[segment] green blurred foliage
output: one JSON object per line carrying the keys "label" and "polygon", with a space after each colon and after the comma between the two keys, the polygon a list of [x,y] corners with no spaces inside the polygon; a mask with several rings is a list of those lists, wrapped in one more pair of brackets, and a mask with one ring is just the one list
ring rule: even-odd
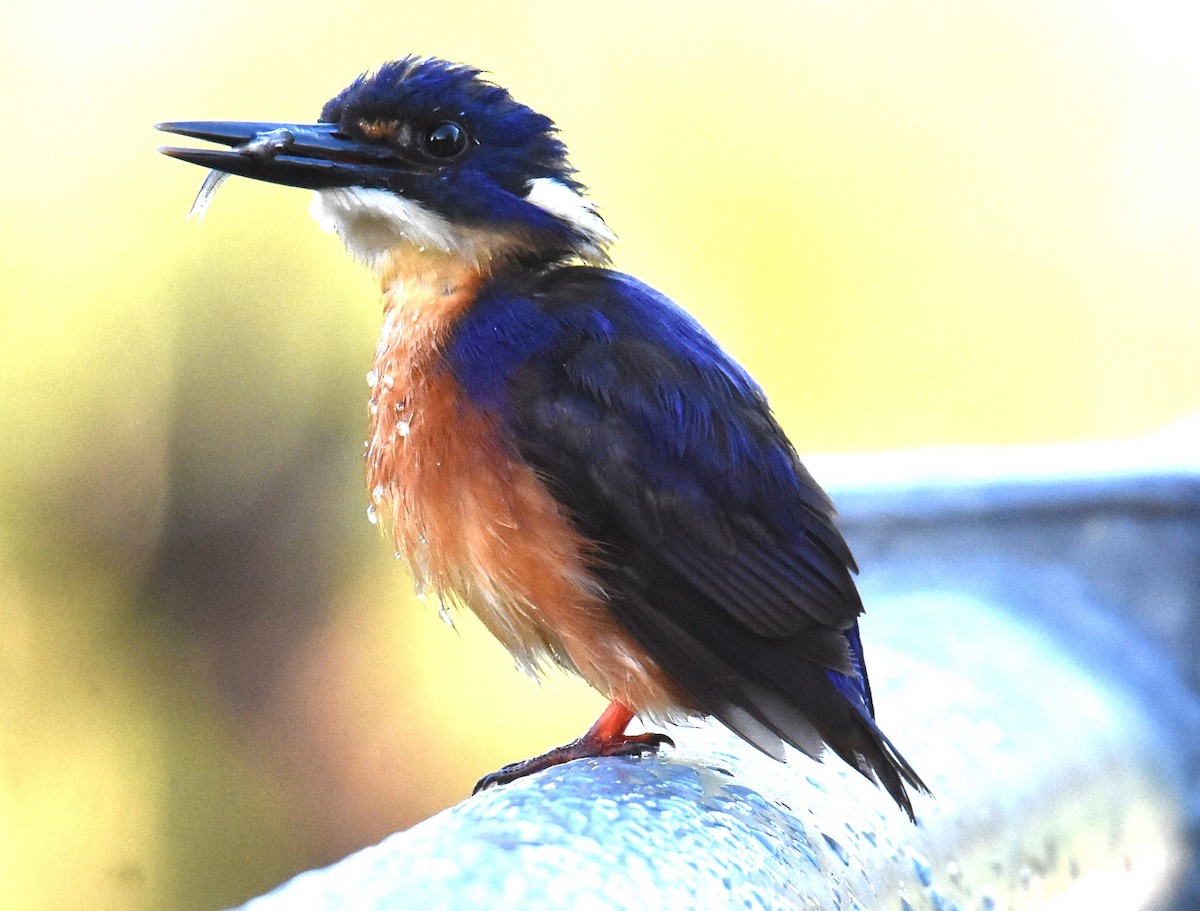
{"label": "green blurred foliage", "polygon": [[463,796],[479,773],[578,733],[601,703],[580,684],[558,680],[536,689],[468,618],[453,632],[410,596],[408,580],[366,521],[359,445],[366,427],[365,383],[378,318],[372,281],[306,219],[304,193],[231,180],[199,227],[183,219],[202,172],[156,155],[155,120],[199,118],[306,119],[361,69],[411,51],[483,65],[521,99],[554,116],[621,243],[616,264],[658,285],[697,314],[760,379],[802,452],[1138,435],[1199,408],[1200,70],[1191,40],[1200,22],[1186,5],[1057,2],[712,4],[483,4],[85,3],[66,2],[8,10],[0,72],[10,125],[0,176],[4,289],[0,317],[0,908],[211,908],[232,903],[420,819]]}

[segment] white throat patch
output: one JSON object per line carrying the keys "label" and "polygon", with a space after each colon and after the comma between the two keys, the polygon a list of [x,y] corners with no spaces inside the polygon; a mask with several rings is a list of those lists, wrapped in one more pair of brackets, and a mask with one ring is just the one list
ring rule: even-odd
{"label": "white throat patch", "polygon": [[[387,254],[405,245],[460,258],[472,267],[485,267],[491,260],[519,251],[522,246],[521,238],[485,229],[456,225],[417,202],[382,189],[355,187],[316,190],[310,212],[323,230],[338,233],[350,254],[375,269],[385,262]],[[585,199],[568,186],[549,178],[532,180],[525,200],[570,226],[581,239],[577,253],[587,260],[602,261],[606,259],[604,248],[616,239],[605,223]]]}
{"label": "white throat patch", "polygon": [[382,189],[347,187],[318,190],[309,211],[323,230],[338,233],[347,249],[355,258],[372,266],[377,265],[387,253],[406,243],[421,248],[431,248],[442,253],[457,254],[477,265],[490,257],[495,238],[481,232],[457,226],[416,202]]}

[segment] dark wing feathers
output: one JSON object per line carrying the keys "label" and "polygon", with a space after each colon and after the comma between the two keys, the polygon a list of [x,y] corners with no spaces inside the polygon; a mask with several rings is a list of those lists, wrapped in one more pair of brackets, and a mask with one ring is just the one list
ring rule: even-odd
{"label": "dark wing feathers", "polygon": [[461,323],[446,354],[471,400],[497,413],[520,455],[532,465],[584,534],[599,544],[596,572],[620,621],[695,701],[695,705],[771,755],[781,756],[780,739],[816,756],[823,742],[886,790],[912,815],[904,784],[924,786],[875,725],[856,619],[863,609],[852,576],[857,567],[835,525],[833,505],[799,461],[754,382],[690,317],[656,292],[617,272],[569,266],[519,287],[495,281]]}
{"label": "dark wing feathers", "polygon": [[[586,512],[602,514],[680,575],[707,589],[715,604],[753,632],[766,636],[793,636],[817,625],[848,629],[863,609],[852,577],[853,559],[833,523],[833,506],[800,463],[757,387],[688,316],[643,286],[599,281],[589,295],[544,293],[539,301],[546,317],[562,327],[551,350],[518,366],[509,377],[505,410],[518,445],[568,505],[588,485],[595,495]],[[593,309],[603,309],[605,332],[587,332]],[[588,270],[583,271],[590,278],[615,274]]]}

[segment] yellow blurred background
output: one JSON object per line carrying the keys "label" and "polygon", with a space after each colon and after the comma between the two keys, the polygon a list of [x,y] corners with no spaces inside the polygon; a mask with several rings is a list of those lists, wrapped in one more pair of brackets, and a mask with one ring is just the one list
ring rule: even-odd
{"label": "yellow blurred background", "polygon": [[450,628],[410,595],[410,581],[366,518],[360,453],[379,306],[371,279],[307,218],[307,193],[234,179],[223,187],[201,226],[184,220],[203,172],[156,154],[155,121],[183,119],[313,120],[327,98],[367,67],[413,51],[474,63],[559,123],[583,177],[620,239],[615,262],[683,302],[757,375],[801,452],[879,450],[939,444],[997,444],[1137,436],[1200,409],[1200,55],[1200,15],[1192,4],[999,0],[993,2],[473,3],[54,2],[6,10],[0,69],[6,124],[2,163],[0,352],[0,907],[7,909],[212,909],[232,904],[457,802],[481,773],[579,734],[602,704],[578,682],[531,683],[469,618]]}

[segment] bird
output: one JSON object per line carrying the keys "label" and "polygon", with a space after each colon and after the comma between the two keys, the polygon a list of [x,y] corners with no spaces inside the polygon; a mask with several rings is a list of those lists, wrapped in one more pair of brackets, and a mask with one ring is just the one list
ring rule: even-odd
{"label": "bird", "polygon": [[691,315],[660,292],[611,266],[613,233],[588,197],[553,120],[516,100],[478,68],[433,57],[406,55],[362,74],[325,104],[316,123],[201,121],[160,123],[158,129],[225,148],[160,148],[168,156],[211,169],[195,206],[201,210],[222,178],[233,175],[315,191],[311,211],[381,282],[383,323],[371,370],[366,469],[371,518],[390,531],[419,588],[472,611],[524,669],[536,675],[558,667],[577,674],[610,701],[596,723],[578,740],[484,776],[476,792],[579,757],[648,755],[673,742],[665,734],[628,732],[635,716],[662,725],[710,716],[771,757],[786,762],[785,744],[819,760],[827,748],[886,792],[915,821],[911,795],[929,789],[877,724],[858,623],[863,605],[853,577],[859,571],[837,524],[834,505],[802,463],[756,382]]}

